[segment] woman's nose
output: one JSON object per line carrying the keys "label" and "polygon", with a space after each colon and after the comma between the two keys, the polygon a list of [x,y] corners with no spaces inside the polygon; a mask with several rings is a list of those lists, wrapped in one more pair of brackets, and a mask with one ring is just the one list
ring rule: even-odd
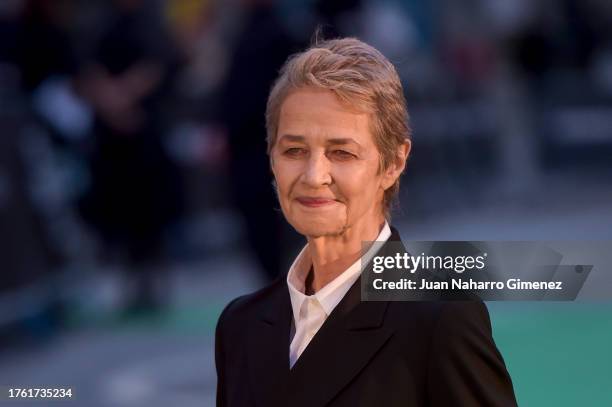
{"label": "woman's nose", "polygon": [[304,183],[312,187],[318,187],[322,185],[330,185],[332,178],[330,172],[330,165],[329,161],[324,154],[312,154],[308,159],[305,170],[303,174],[303,179]]}

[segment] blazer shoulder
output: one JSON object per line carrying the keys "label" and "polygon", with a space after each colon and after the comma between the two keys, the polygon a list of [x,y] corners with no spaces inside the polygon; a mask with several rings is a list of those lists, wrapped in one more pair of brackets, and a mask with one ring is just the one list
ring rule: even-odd
{"label": "blazer shoulder", "polygon": [[407,330],[412,336],[415,326],[421,334],[431,338],[439,331],[455,332],[463,329],[470,328],[491,334],[491,323],[486,305],[480,300],[465,300],[463,301],[418,301],[392,302],[388,312],[392,323],[402,330]]}
{"label": "blazer shoulder", "polygon": [[281,293],[287,289],[284,277],[279,277],[268,285],[252,293],[240,296],[234,299],[229,303],[225,307],[221,313],[217,325],[217,330],[222,325],[238,323],[240,324],[247,320],[249,320],[254,313],[258,313],[262,309],[268,307],[273,304]]}

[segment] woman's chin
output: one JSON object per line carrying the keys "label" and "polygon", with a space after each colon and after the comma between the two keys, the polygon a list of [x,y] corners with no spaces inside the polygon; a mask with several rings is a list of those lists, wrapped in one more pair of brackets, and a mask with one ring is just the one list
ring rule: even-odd
{"label": "woman's chin", "polygon": [[305,236],[314,238],[329,235],[337,235],[342,233],[344,229],[344,225],[338,218],[332,219],[301,219],[291,223],[297,232]]}

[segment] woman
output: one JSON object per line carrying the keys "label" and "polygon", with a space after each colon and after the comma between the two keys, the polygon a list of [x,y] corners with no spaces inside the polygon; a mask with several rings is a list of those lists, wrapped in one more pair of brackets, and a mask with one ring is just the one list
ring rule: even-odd
{"label": "woman", "polygon": [[488,312],[482,302],[360,302],[360,272],[376,250],[374,245],[362,257],[362,242],[400,240],[396,231],[388,225],[390,206],[399,189],[399,179],[410,151],[408,118],[400,80],[392,64],[374,48],[356,39],[340,39],[322,42],[287,60],[270,94],[267,107],[268,152],[280,204],[286,220],[309,241],[284,277],[258,292],[233,300],[221,314],[216,331],[216,359],[218,378],[217,406],[444,406],[465,405],[504,406],[516,404],[509,375],[492,338]]}

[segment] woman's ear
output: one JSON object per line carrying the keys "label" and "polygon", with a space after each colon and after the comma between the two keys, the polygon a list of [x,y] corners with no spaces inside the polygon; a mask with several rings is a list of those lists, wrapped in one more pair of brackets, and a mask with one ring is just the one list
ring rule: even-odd
{"label": "woman's ear", "polygon": [[388,168],[384,171],[383,178],[383,187],[385,190],[391,187],[401,175],[405,168],[406,163],[411,150],[411,141],[407,139],[404,143],[399,146],[396,152],[395,158]]}

